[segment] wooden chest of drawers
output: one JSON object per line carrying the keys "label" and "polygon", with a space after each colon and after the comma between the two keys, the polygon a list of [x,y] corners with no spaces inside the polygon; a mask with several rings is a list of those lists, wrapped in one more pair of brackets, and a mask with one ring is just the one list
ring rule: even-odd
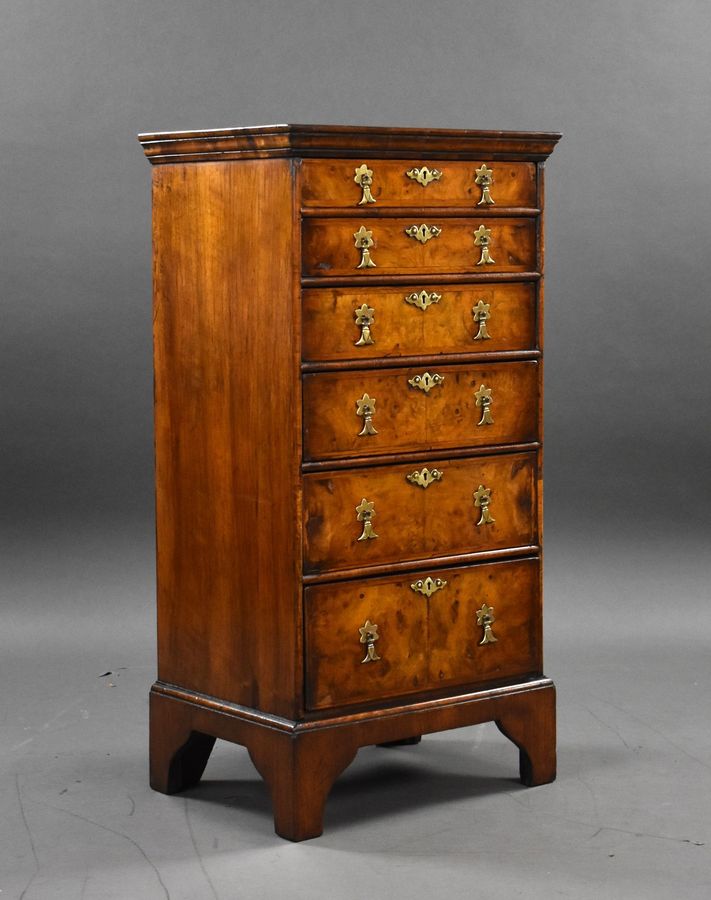
{"label": "wooden chest of drawers", "polygon": [[362,745],[417,742],[422,734],[493,720],[519,748],[523,783],[540,785],[555,778],[555,693],[541,666],[541,444],[543,213],[543,164],[558,139],[557,134],[296,126],[140,135],[153,169],[155,398],[159,672],[151,693],[151,784],[171,794],[199,781],[216,737],[243,744],[272,791],[276,831],[295,841],[319,835],[329,787]]}

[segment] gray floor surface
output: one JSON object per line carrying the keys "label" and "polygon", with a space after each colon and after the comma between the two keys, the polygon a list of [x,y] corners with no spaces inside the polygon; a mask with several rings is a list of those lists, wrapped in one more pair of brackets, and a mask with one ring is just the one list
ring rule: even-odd
{"label": "gray floor surface", "polygon": [[113,900],[272,898],[480,897],[706,899],[711,895],[711,753],[708,548],[677,532],[675,546],[664,533],[643,535],[644,543],[620,550],[625,534],[577,541],[574,533],[548,535],[546,565],[546,669],[559,691],[559,778],[553,785],[526,790],[516,780],[517,751],[490,724],[426,737],[419,746],[391,750],[365,748],[337,783],[329,800],[323,837],[295,845],[274,836],[267,793],[243,749],[218,743],[201,785],[180,797],[151,793],[147,783],[147,692],[154,675],[153,572],[150,525],[129,531],[51,529],[5,542],[0,660],[0,900],[80,899]]}

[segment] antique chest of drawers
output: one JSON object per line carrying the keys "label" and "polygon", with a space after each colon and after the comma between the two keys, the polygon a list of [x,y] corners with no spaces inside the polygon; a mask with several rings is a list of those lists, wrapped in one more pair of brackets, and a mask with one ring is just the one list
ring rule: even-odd
{"label": "antique chest of drawers", "polygon": [[325,802],[332,783],[362,746],[416,743],[423,734],[492,720],[519,747],[521,781],[534,786],[555,778],[555,692],[542,667],[541,572],[543,167],[558,134],[278,125],[268,127],[140,135],[153,172],[155,407],[159,676],[151,691],[151,783],[156,790],[173,793],[199,781],[216,737],[245,745],[272,793],[277,833],[299,841],[321,834]]}

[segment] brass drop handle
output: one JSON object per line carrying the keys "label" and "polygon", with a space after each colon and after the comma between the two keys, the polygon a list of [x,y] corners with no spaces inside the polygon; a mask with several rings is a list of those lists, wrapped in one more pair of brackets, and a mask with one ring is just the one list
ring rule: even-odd
{"label": "brass drop handle", "polygon": [[365,163],[355,169],[354,182],[361,187],[362,195],[358,205],[364,205],[377,202],[373,196],[370,189],[373,183],[373,170],[369,168],[367,164]]}
{"label": "brass drop handle", "polygon": [[444,473],[440,470],[436,468],[430,470],[426,467],[421,470],[416,470],[411,473],[406,475],[406,480],[412,484],[420,487],[424,489],[428,488],[432,483],[441,481]]}
{"label": "brass drop handle", "polygon": [[424,223],[418,226],[414,224],[405,229],[405,234],[411,237],[424,245],[433,238],[439,237],[442,233],[442,229],[435,225],[430,226]]}
{"label": "brass drop handle", "polygon": [[482,607],[476,612],[477,618],[477,624],[484,629],[483,639],[479,642],[479,646],[497,642],[497,638],[493,634],[491,627],[495,621],[494,612],[493,607],[483,603]]}
{"label": "brass drop handle", "polygon": [[443,172],[437,168],[429,169],[426,165],[420,168],[416,167],[409,169],[406,173],[407,177],[418,183],[423,187],[427,187],[431,183],[438,181],[443,177]]}
{"label": "brass drop handle", "polygon": [[488,387],[484,384],[481,385],[474,395],[476,399],[476,407],[481,409],[481,416],[480,420],[476,426],[489,425],[494,424],[491,408],[493,401],[493,389]]}
{"label": "brass drop handle", "polygon": [[438,577],[434,579],[428,575],[425,579],[421,579],[411,584],[410,586],[413,591],[421,594],[429,599],[432,595],[447,585],[447,581]]}
{"label": "brass drop handle", "polygon": [[495,524],[495,520],[491,514],[490,508],[492,489],[480,484],[473,495],[474,503],[475,507],[480,510],[480,517],[476,524],[478,526]]}
{"label": "brass drop handle", "polygon": [[364,225],[361,225],[358,231],[353,234],[356,249],[361,250],[361,258],[359,264],[355,267],[358,269],[377,267],[370,255],[370,250],[375,243],[372,230],[366,229]]}
{"label": "brass drop handle", "polygon": [[374,531],[372,520],[376,514],[374,501],[369,501],[364,497],[355,509],[357,514],[357,521],[363,523],[362,533],[357,540],[360,542],[372,539],[376,539],[380,536]]}
{"label": "brass drop handle", "polygon": [[360,327],[361,331],[359,339],[355,342],[355,346],[361,347],[362,346],[373,345],[375,341],[372,336],[371,326],[373,325],[375,317],[375,309],[368,306],[367,302],[354,310],[354,316],[356,325]]}
{"label": "brass drop handle", "polygon": [[408,380],[408,384],[413,387],[422,390],[426,395],[434,387],[441,386],[444,380],[445,376],[442,376],[437,373],[432,374],[426,372],[421,375],[416,375],[409,379]]}
{"label": "brass drop handle", "polygon": [[378,630],[378,625],[367,619],[363,626],[359,627],[360,639],[360,643],[366,645],[366,654],[360,663],[367,663],[371,661],[378,661],[380,658],[375,649],[375,643],[380,637]]}
{"label": "brass drop handle", "polygon": [[472,314],[474,321],[478,326],[478,331],[472,340],[487,340],[491,338],[487,328],[487,322],[491,317],[490,308],[490,304],[480,299],[476,305],[472,309]]}
{"label": "brass drop handle", "polygon": [[476,264],[477,266],[485,264],[495,264],[495,260],[490,255],[489,249],[491,244],[491,229],[482,224],[474,231],[474,245],[480,248],[480,258]]}
{"label": "brass drop handle", "polygon": [[476,205],[494,205],[494,201],[490,192],[490,188],[493,183],[493,170],[488,168],[486,164],[482,163],[481,167],[475,170],[475,184],[481,187],[481,198]]}
{"label": "brass drop handle", "polygon": [[378,435],[378,432],[373,425],[372,419],[375,414],[376,399],[370,397],[366,392],[362,397],[356,401],[356,414],[364,419],[363,427],[358,436]]}

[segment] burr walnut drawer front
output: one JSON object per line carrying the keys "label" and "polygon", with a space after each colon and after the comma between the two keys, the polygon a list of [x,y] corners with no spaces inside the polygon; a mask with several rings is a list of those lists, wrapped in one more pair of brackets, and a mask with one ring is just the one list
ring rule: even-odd
{"label": "burr walnut drawer front", "polygon": [[353,160],[349,159],[319,160],[301,161],[302,207],[349,207],[375,210],[387,207],[424,207],[429,206],[492,209],[511,207],[531,208],[536,206],[536,168],[532,163],[506,163],[486,161],[378,160]]}
{"label": "burr walnut drawer front", "polygon": [[531,283],[482,284],[460,286],[451,285],[425,286],[415,284],[397,289],[390,287],[346,288],[314,288],[303,291],[303,356],[306,361],[329,361],[408,356],[533,350],[537,346],[535,285]]}
{"label": "burr walnut drawer front", "polygon": [[306,459],[328,459],[393,452],[532,442],[537,439],[538,401],[538,365],[536,361],[473,365],[458,365],[354,371],[305,375],[303,381],[304,453]]}
{"label": "burr walnut drawer front", "polygon": [[537,543],[535,504],[536,452],[525,452],[471,458],[433,461],[424,456],[419,462],[304,475],[303,502],[305,527],[304,572],[313,573],[445,556],[532,546]]}
{"label": "burr walnut drawer front", "polygon": [[433,211],[425,219],[420,218],[322,218],[304,219],[302,230],[303,275],[308,276],[325,276],[412,275],[447,273],[462,273],[531,272],[536,269],[536,218],[456,218],[440,217]]}
{"label": "burr walnut drawer front", "polygon": [[306,703],[309,708],[326,708],[456,684],[475,684],[541,672],[540,572],[538,559],[529,558],[510,562],[480,564],[441,570],[423,569],[407,574],[313,586],[305,590]]}

